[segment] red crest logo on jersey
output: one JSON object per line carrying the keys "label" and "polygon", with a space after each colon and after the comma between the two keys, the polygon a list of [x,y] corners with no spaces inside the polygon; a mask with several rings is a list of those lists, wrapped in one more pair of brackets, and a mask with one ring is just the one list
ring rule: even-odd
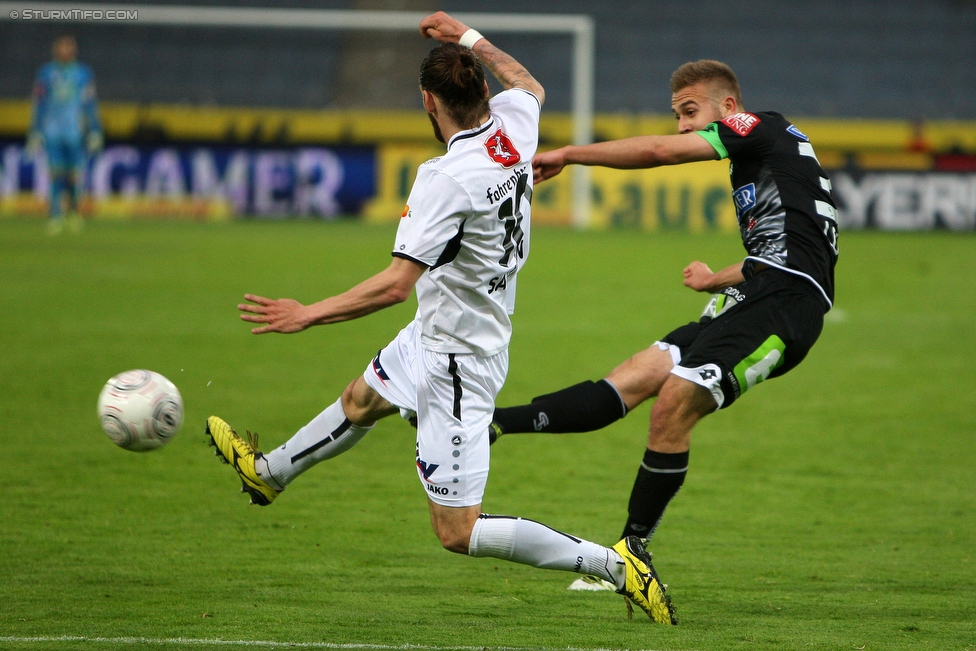
{"label": "red crest logo on jersey", "polygon": [[513,167],[521,161],[521,156],[508,136],[499,129],[484,142],[484,145],[490,158],[495,162],[507,169]]}
{"label": "red crest logo on jersey", "polygon": [[754,127],[761,121],[756,115],[745,112],[740,112],[724,118],[721,122],[726,125],[734,131],[740,136],[744,137],[749,134]]}

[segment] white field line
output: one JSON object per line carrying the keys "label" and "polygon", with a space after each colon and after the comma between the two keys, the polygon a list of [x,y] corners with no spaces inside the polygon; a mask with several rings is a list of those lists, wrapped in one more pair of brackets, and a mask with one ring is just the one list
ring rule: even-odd
{"label": "white field line", "polygon": [[117,637],[65,636],[0,636],[0,643],[94,643],[128,645],[140,644],[162,646],[231,646],[273,648],[298,648],[348,650],[393,651],[592,651],[652,651],[646,650],[612,649],[606,648],[586,649],[574,647],[521,647],[499,646],[444,646],[408,644],[396,645],[356,643],[302,642],[284,642],[280,641],[177,638]]}

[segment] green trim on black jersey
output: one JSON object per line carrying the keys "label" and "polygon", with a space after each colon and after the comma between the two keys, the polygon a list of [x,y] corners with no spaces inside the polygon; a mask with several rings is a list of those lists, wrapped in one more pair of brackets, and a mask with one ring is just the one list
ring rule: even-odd
{"label": "green trim on black jersey", "polygon": [[719,159],[724,159],[728,158],[728,151],[722,142],[718,132],[718,124],[714,122],[707,126],[704,130],[697,131],[696,133],[704,138],[708,143],[712,145],[721,158]]}

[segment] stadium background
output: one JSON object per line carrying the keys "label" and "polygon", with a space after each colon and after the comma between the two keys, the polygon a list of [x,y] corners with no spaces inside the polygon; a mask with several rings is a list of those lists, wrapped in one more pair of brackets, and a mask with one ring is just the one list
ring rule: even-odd
{"label": "stadium background", "polygon": [[[50,58],[50,42],[61,32],[77,34],[82,60],[95,69],[108,148],[92,161],[88,182],[96,200],[86,208],[94,218],[187,217],[202,219],[358,216],[384,222],[398,217],[418,163],[438,152],[416,90],[416,70],[429,45],[410,33],[178,27],[3,20],[0,31],[0,215],[44,214],[45,166],[24,153],[23,141],[29,120],[29,94],[35,69]],[[602,4],[596,19],[596,139],[673,132],[666,78],[684,60],[723,58],[739,73],[747,109],[782,111],[813,139],[822,164],[832,173],[844,227],[976,229],[976,24],[976,4],[962,0],[829,1],[816,3],[632,2]],[[735,229],[724,162],[634,173],[593,171],[591,225],[699,231]],[[570,38],[562,35],[488,35],[526,65],[547,87],[548,102],[542,130],[543,148],[570,141]],[[528,7],[512,1],[359,0],[348,2],[285,2],[275,6],[297,8],[521,12]],[[538,223],[569,223],[569,177],[565,174],[537,191],[533,210]],[[531,12],[592,13],[592,3],[565,0],[532,4]],[[203,2],[195,5],[263,6],[255,2]]]}

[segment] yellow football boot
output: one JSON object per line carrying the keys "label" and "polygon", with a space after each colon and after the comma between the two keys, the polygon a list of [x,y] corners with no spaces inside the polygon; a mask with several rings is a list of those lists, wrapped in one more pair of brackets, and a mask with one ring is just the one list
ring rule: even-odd
{"label": "yellow football boot", "polygon": [[651,556],[645,549],[643,540],[635,536],[628,536],[612,547],[622,558],[626,566],[625,586],[617,591],[628,599],[628,615],[632,614],[630,602],[634,603],[654,621],[661,624],[674,625],[678,623],[674,606],[665,591],[665,587],[660,581],[651,562]]}
{"label": "yellow football boot", "polygon": [[257,436],[247,432],[250,442],[241,437],[224,421],[218,417],[212,416],[207,419],[206,432],[212,446],[216,447],[215,454],[225,463],[232,465],[242,480],[242,491],[250,495],[251,503],[263,506],[269,505],[285,488],[273,486],[259,476],[255,468],[255,459],[264,457],[257,449]]}

